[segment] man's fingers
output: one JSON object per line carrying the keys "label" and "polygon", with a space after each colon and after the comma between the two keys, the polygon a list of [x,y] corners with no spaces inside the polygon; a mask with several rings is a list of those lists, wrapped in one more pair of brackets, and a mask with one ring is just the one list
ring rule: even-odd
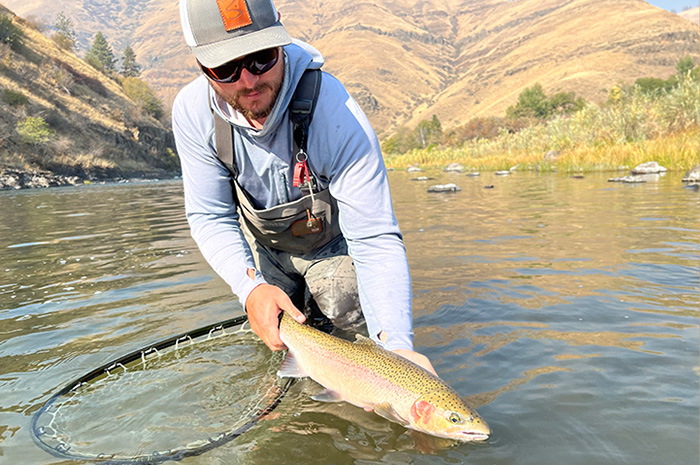
{"label": "man's fingers", "polygon": [[411,361],[437,376],[439,376],[436,372],[434,368],[428,358],[424,355],[414,351],[406,349],[395,349],[392,351]]}
{"label": "man's fingers", "polygon": [[300,323],[304,323],[306,319],[306,318],[303,313],[302,313],[296,308],[292,304],[290,308],[283,308],[284,311],[288,314],[296,321]]}
{"label": "man's fingers", "polygon": [[276,316],[274,316],[269,322],[256,322],[256,324],[251,323],[251,328],[271,350],[276,351],[285,349],[286,347],[279,337],[279,333]]}

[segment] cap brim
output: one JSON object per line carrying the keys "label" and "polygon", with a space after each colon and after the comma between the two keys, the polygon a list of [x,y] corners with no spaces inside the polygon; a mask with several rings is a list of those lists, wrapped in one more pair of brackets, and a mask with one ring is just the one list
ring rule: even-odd
{"label": "cap brim", "polygon": [[248,33],[241,36],[235,36],[223,41],[192,47],[190,48],[199,62],[206,67],[213,68],[221,65],[230,61],[261,50],[287,45],[291,43],[292,39],[282,24],[279,22],[274,25],[258,31]]}

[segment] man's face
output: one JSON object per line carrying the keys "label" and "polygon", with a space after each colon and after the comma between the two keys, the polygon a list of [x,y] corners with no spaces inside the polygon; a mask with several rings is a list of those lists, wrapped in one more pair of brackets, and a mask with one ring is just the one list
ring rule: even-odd
{"label": "man's face", "polygon": [[256,122],[261,126],[271,111],[281,88],[284,76],[284,51],[279,50],[279,58],[276,64],[269,71],[256,76],[246,69],[242,69],[239,80],[231,83],[221,83],[210,80],[211,86],[219,96],[251,122]]}

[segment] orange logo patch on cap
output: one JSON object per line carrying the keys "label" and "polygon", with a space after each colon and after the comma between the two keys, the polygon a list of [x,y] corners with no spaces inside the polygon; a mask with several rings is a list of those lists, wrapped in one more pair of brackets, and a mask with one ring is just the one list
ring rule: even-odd
{"label": "orange logo patch on cap", "polygon": [[216,0],[226,31],[231,31],[252,24],[245,0]]}

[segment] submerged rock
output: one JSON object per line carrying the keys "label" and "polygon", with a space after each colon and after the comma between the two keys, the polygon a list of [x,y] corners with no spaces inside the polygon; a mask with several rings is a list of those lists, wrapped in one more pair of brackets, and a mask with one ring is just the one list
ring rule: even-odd
{"label": "submerged rock", "polygon": [[512,173],[508,170],[498,170],[500,171],[496,171],[494,174],[498,176],[506,176]]}
{"label": "submerged rock", "polygon": [[478,171],[474,171],[474,172],[467,173],[466,176],[473,177],[480,176],[480,173]]}
{"label": "submerged rock", "polygon": [[634,183],[642,183],[647,182],[647,179],[643,176],[628,175],[628,176],[617,177],[611,178],[608,179],[608,182],[613,182]]}
{"label": "submerged rock", "polygon": [[659,164],[659,163],[655,161],[643,163],[630,170],[633,175],[644,174],[649,174],[664,173],[668,170]]}
{"label": "submerged rock", "polygon": [[441,185],[434,185],[428,188],[427,193],[452,193],[461,191],[460,187],[453,183]]}
{"label": "submerged rock", "polygon": [[698,164],[690,170],[685,174],[682,180],[682,182],[698,183],[700,182],[700,164]]}
{"label": "submerged rock", "polygon": [[410,179],[413,181],[425,181],[434,179],[435,178],[424,176],[418,176],[420,177]]}
{"label": "submerged rock", "polygon": [[422,171],[422,169],[416,166],[409,166],[406,171],[409,172],[418,172]]}

